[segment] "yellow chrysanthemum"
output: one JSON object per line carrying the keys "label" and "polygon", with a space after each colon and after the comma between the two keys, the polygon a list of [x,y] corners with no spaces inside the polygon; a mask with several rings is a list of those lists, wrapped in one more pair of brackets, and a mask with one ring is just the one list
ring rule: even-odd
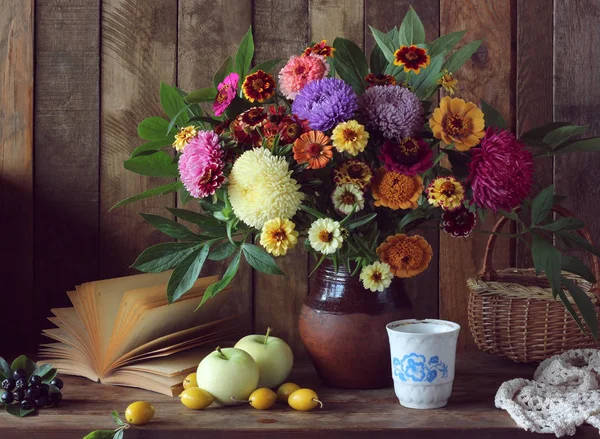
{"label": "yellow chrysanthemum", "polygon": [[372,181],[371,186],[372,194],[375,200],[375,206],[383,206],[394,210],[414,208],[418,206],[418,200],[424,188],[422,179],[419,175],[413,176],[409,176],[391,171],[387,171],[383,166],[376,173]]}
{"label": "yellow chrysanthemum", "polygon": [[440,207],[445,210],[449,211],[453,211],[461,207],[465,198],[465,191],[463,185],[452,176],[446,177],[439,177],[432,181],[427,190],[428,202],[435,207]]}
{"label": "yellow chrysanthemum", "polygon": [[441,140],[448,145],[454,143],[458,151],[467,151],[471,148],[479,144],[481,139],[485,134],[485,124],[483,112],[472,102],[466,102],[462,99],[445,96],[440,102],[440,106],[434,110],[433,114],[429,121],[430,126],[435,137]]}
{"label": "yellow chrysanthemum", "polygon": [[286,254],[288,250],[292,248],[297,244],[298,232],[294,230],[296,225],[291,221],[287,219],[276,218],[268,221],[264,224],[260,238],[260,244],[264,247],[267,252],[276,256],[282,256]]}
{"label": "yellow chrysanthemum", "polygon": [[175,140],[172,145],[179,152],[181,152],[189,142],[191,140],[197,135],[197,131],[195,126],[189,126],[181,128],[175,136]]}
{"label": "yellow chrysanthemum", "polygon": [[366,131],[364,126],[360,124],[355,120],[351,120],[338,124],[333,130],[331,138],[336,149],[340,152],[347,152],[353,156],[355,156],[364,151],[369,139],[369,133]]}
{"label": "yellow chrysanthemum", "polygon": [[441,85],[446,92],[451,96],[455,96],[454,95],[458,89],[459,90],[458,84],[458,80],[454,78],[453,74],[446,69],[445,69],[441,78],[437,80],[437,84]]}
{"label": "yellow chrysanthemum", "polygon": [[385,288],[389,287],[393,278],[390,267],[387,263],[382,263],[377,261],[372,264],[364,267],[361,272],[360,277],[364,287],[374,292],[378,291],[382,292]]}
{"label": "yellow chrysanthemum", "polygon": [[312,223],[308,231],[309,242],[312,248],[317,251],[324,254],[331,254],[336,252],[336,250],[342,246],[343,242],[342,230],[339,222],[329,218],[321,218]]}
{"label": "yellow chrysanthemum", "polygon": [[431,260],[433,252],[431,247],[427,241],[419,235],[409,236],[402,234],[395,234],[397,235],[387,237],[385,241],[377,248],[377,253],[379,257],[380,261],[387,263],[390,267],[392,272],[396,277],[405,278],[412,277],[424,271],[428,266]]}
{"label": "yellow chrysanthemum", "polygon": [[291,172],[285,158],[272,155],[268,149],[262,148],[255,148],[244,153],[235,161],[229,176],[228,194],[231,205],[236,216],[247,225],[261,230],[267,221],[276,218],[289,219],[295,214],[299,207],[304,195],[299,191],[300,186],[291,176]]}

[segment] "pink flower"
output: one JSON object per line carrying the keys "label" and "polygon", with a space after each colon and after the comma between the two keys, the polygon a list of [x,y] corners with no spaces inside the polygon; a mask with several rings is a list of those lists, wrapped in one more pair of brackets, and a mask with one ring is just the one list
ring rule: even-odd
{"label": "pink flower", "polygon": [[309,83],[315,80],[324,78],[329,72],[330,66],[321,55],[312,54],[309,56],[292,56],[286,65],[282,69],[279,74],[279,79],[281,91],[288,99],[294,99],[300,90]]}
{"label": "pink flower", "polygon": [[523,143],[517,140],[513,134],[505,130],[497,131],[489,127],[479,147],[470,149],[471,157],[469,180],[473,191],[473,200],[481,208],[489,209],[495,212],[502,210],[509,211],[520,204],[530,193],[533,183],[534,168],[532,154]]}
{"label": "pink flower", "polygon": [[223,172],[223,164],[224,152],[220,145],[218,135],[212,131],[199,131],[196,137],[189,142],[180,157],[178,165],[179,169],[180,179],[190,194],[196,198],[204,198],[214,193],[223,183],[225,179]]}
{"label": "pink flower", "polygon": [[433,166],[432,158],[433,152],[426,143],[421,139],[417,137],[407,137],[398,142],[389,140],[384,143],[380,150],[379,157],[387,170],[406,175],[413,176],[421,173],[427,170]]}
{"label": "pink flower", "polygon": [[233,72],[228,75],[217,87],[218,92],[214,102],[213,103],[213,108],[215,116],[220,116],[227,108],[235,97],[237,92],[239,77],[237,73]]}

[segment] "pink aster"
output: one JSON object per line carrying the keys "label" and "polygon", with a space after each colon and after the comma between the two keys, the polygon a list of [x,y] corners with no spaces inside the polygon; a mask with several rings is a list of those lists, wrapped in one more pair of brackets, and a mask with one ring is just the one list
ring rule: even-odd
{"label": "pink aster", "polygon": [[480,147],[472,148],[470,151],[472,158],[469,171],[469,179],[473,192],[473,200],[480,207],[494,211],[503,210],[508,211],[521,204],[530,193],[533,183],[534,164],[531,152],[511,132],[504,130],[497,131],[489,127],[485,136],[481,142]]}
{"label": "pink aster", "polygon": [[229,74],[217,87],[217,95],[213,104],[213,108],[215,116],[220,116],[227,108],[235,97],[237,92],[239,78],[238,74],[234,72]]}
{"label": "pink aster", "polygon": [[421,139],[417,137],[406,137],[399,142],[388,140],[384,143],[380,150],[379,157],[387,170],[406,175],[413,176],[424,172],[433,166],[432,155],[432,151],[427,144]]}
{"label": "pink aster", "polygon": [[178,165],[179,169],[180,179],[190,194],[196,198],[204,198],[214,193],[223,183],[225,179],[223,172],[223,164],[224,152],[220,145],[218,135],[212,131],[199,131],[196,137],[189,142],[180,157]]}
{"label": "pink aster", "polygon": [[289,99],[295,99],[296,95],[309,83],[315,80],[321,79],[327,76],[330,68],[324,57],[320,55],[312,54],[309,56],[292,56],[286,65],[282,69],[279,74],[279,79],[281,92]]}

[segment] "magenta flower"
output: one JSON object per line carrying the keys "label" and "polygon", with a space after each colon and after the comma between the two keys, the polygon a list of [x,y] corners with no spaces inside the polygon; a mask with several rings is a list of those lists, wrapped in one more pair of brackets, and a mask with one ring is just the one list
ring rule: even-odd
{"label": "magenta flower", "polygon": [[470,153],[472,158],[469,168],[469,179],[473,192],[473,200],[481,208],[489,209],[495,212],[502,210],[509,211],[520,204],[530,193],[533,183],[534,168],[532,154],[523,143],[516,139],[511,132],[504,130],[499,131],[489,128],[479,147],[471,148]]}
{"label": "magenta flower", "polygon": [[180,179],[190,194],[196,198],[204,198],[212,194],[223,184],[225,177],[223,173],[223,165],[224,152],[221,147],[218,135],[212,131],[199,131],[196,137],[190,141],[179,158],[178,168],[179,168]]}
{"label": "magenta flower", "polygon": [[228,75],[217,87],[218,92],[214,102],[213,103],[213,108],[215,116],[221,116],[230,104],[235,97],[237,92],[239,77],[237,73],[233,72]]}
{"label": "magenta flower", "polygon": [[432,155],[432,151],[426,143],[421,139],[417,137],[407,137],[399,142],[389,140],[384,143],[380,150],[379,157],[387,170],[406,175],[413,176],[424,172],[433,166]]}

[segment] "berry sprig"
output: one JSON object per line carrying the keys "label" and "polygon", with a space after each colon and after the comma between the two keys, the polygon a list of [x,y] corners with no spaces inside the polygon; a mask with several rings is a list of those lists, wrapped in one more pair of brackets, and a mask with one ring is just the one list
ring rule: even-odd
{"label": "berry sprig", "polygon": [[99,430],[93,431],[84,437],[83,439],[123,439],[124,431],[130,428],[131,426],[130,424],[123,421],[116,410],[113,410],[110,415],[113,419],[117,425],[117,428],[113,430]]}

